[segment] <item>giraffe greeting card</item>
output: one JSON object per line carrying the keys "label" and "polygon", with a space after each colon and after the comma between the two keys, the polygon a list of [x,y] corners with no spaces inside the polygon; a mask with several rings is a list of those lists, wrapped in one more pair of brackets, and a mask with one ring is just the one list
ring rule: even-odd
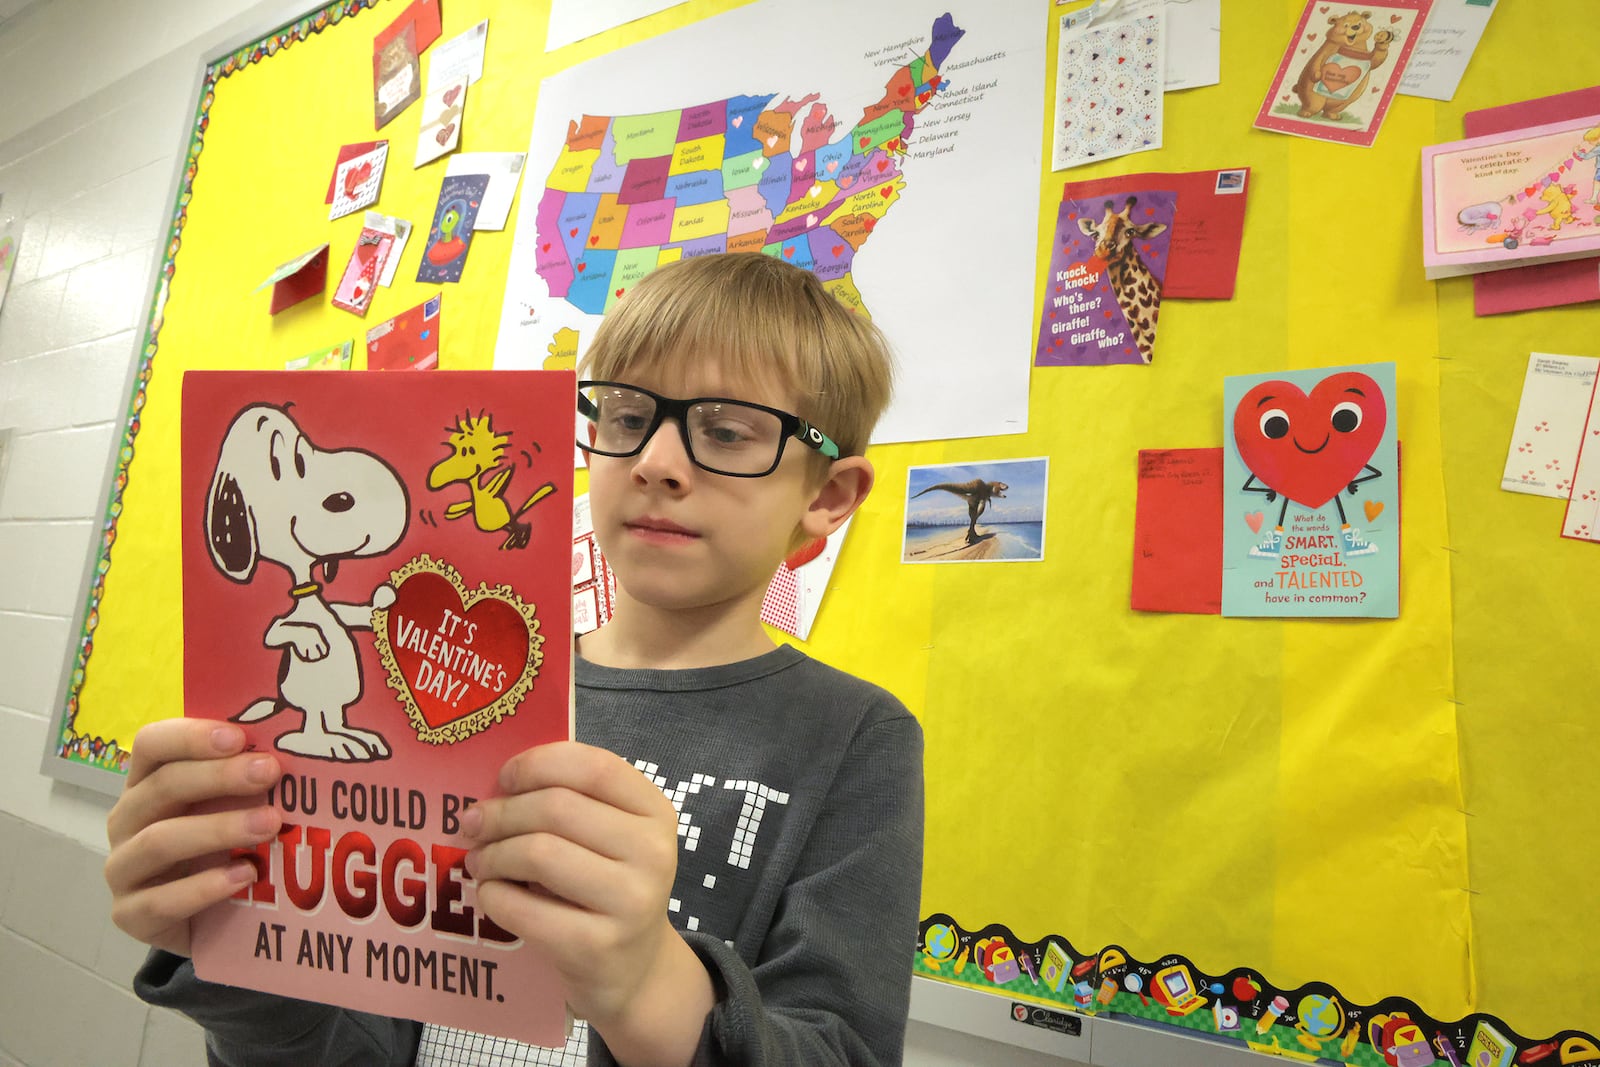
{"label": "giraffe greeting card", "polygon": [[1222,615],[1268,617],[1397,617],[1399,605],[1400,499],[1393,362],[1225,377],[1224,385]]}
{"label": "giraffe greeting card", "polygon": [[241,723],[253,750],[272,752],[285,772],[267,794],[286,822],[272,841],[215,857],[216,864],[249,861],[257,879],[194,920],[195,972],[208,980],[545,1044],[562,1043],[567,1018],[554,967],[479,909],[459,819],[473,799],[494,795],[500,766],[521,749],[571,737],[572,659],[570,560],[573,472],[565,449],[576,399],[572,371],[442,372],[430,375],[189,372],[183,378],[181,432],[184,714]]}
{"label": "giraffe greeting card", "polygon": [[1154,353],[1160,299],[1177,199],[1171,191],[1151,190],[1064,201],[1060,206],[1036,350],[1036,366],[1133,364],[1150,363]]}

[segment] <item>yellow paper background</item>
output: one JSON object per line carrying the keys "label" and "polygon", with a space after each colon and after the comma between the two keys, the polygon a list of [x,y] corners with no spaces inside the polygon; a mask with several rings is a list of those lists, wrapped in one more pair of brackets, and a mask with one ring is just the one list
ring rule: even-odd
{"label": "yellow paper background", "polygon": [[[1036,370],[1027,435],[873,449],[881,483],[854,526],[809,647],[819,657],[886,685],[919,714],[926,728],[928,817],[924,912],[946,911],[970,928],[1001,921],[1026,938],[1060,934],[1085,947],[1117,942],[1144,959],[1179,951],[1210,971],[1250,965],[1281,986],[1324,980],[1357,1001],[1404,995],[1443,1019],[1486,1010],[1528,1034],[1600,1026],[1591,974],[1600,934],[1589,903],[1600,862],[1593,654],[1584,624],[1600,582],[1600,550],[1557,539],[1560,503],[1497,489],[1528,351],[1595,355],[1596,307],[1475,320],[1468,279],[1426,283],[1420,264],[1419,148],[1459,137],[1463,110],[1581,87],[1600,45],[1600,25],[1586,0],[1500,6],[1453,103],[1398,97],[1373,149],[1329,145],[1250,129],[1301,4],[1225,2],[1221,85],[1167,96],[1165,149],[1071,172],[1072,179],[1135,171],[1252,167],[1238,294],[1232,302],[1169,302],[1162,310],[1155,366]],[[439,291],[412,281],[444,165],[411,169],[420,107],[371,132],[371,38],[405,6],[385,1],[219,82],[138,437],[75,730],[128,744],[140,724],[181,710],[176,420],[180,371],[192,367],[266,368],[351,337],[362,368],[364,330]],[[1382,622],[1260,621],[1131,613],[1128,605],[1137,449],[1220,445],[1223,375],[1383,360],[1397,362],[1405,512],[1401,618]],[[1045,562],[971,567],[898,565],[908,465],[1050,455],[1052,463]],[[387,137],[392,145],[379,209],[417,223],[394,289],[380,289],[365,321],[315,301],[272,318],[255,286],[275,265],[328,240],[331,292],[362,223],[359,214],[329,224],[322,201],[339,143]],[[490,17],[485,79],[469,91],[462,150],[525,150],[541,76],[731,5],[691,3],[548,56],[541,52],[547,5],[456,0],[443,6],[446,38]],[[513,231],[477,234],[461,285],[443,286],[441,366],[490,366]],[[1035,210],[1049,227],[1065,175],[1042,172],[1038,205],[952,204],[961,223],[995,210]],[[935,273],[922,282],[939,314],[984,314],[983,293],[938,293]],[[959,25],[979,26],[983,9],[951,7]],[[1050,235],[1040,229],[1036,276],[1048,267]],[[1054,59],[1054,8],[1038,7]]]}

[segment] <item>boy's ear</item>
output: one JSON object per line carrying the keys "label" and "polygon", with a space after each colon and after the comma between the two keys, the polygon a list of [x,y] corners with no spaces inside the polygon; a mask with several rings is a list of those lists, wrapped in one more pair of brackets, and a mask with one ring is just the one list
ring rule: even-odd
{"label": "boy's ear", "polygon": [[851,456],[832,462],[828,469],[824,480],[816,490],[800,523],[800,529],[807,539],[822,539],[834,532],[854,513],[870,493],[875,480],[875,471],[869,460],[861,456]]}

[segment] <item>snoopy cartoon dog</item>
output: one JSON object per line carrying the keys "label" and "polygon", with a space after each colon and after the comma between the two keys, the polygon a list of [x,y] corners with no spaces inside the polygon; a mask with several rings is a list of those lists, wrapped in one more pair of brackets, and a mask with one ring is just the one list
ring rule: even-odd
{"label": "snoopy cartoon dog", "polygon": [[387,583],[377,587],[370,603],[330,603],[322,599],[317,567],[324,582],[334,579],[340,560],[380,555],[398,545],[408,525],[408,492],[395,470],[376,455],[357,449],[325,451],[316,447],[291,417],[288,405],[253,404],[240,411],[230,424],[220,450],[205,509],[206,540],[213,563],[230,579],[243,585],[253,580],[259,560],[276,563],[290,573],[293,607],[266,627],[264,647],[283,649],[277,696],[254,701],[234,719],[245,724],[260,721],[288,707],[304,713],[303,728],[277,738],[279,750],[339,762],[387,758],[391,750],[381,734],[348,725],[345,712],[363,694],[362,673],[352,629],[372,629],[371,612],[394,604],[395,593]]}

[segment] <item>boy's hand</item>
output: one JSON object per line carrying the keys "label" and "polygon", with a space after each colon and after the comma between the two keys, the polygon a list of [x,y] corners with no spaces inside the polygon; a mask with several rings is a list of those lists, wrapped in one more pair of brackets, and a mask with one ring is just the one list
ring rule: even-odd
{"label": "boy's hand", "polygon": [[468,871],[479,881],[477,901],[497,924],[542,948],[562,975],[572,1010],[605,1032],[606,1024],[639,1007],[642,988],[695,956],[671,926],[666,912],[677,863],[677,812],[660,790],[635,768],[608,751],[571,741],[537,746],[507,761],[498,780],[506,795],[480,802],[463,816],[463,830],[476,846],[468,856]]}
{"label": "boy's hand", "polygon": [[[190,955],[190,918],[205,908],[228,897],[256,879],[255,866],[244,860],[194,871],[195,861],[219,852],[253,846],[274,836],[281,826],[281,814],[265,804],[265,792],[278,778],[281,769],[272,755],[244,752],[245,732],[235,725],[206,720],[174,718],[144,726],[134,739],[129,773],[122,794],[107,817],[107,835],[111,848],[103,873],[113,895],[112,919],[119,928],[141,942],[184,956]],[[230,798],[255,798],[257,806],[196,814],[195,808]]]}

